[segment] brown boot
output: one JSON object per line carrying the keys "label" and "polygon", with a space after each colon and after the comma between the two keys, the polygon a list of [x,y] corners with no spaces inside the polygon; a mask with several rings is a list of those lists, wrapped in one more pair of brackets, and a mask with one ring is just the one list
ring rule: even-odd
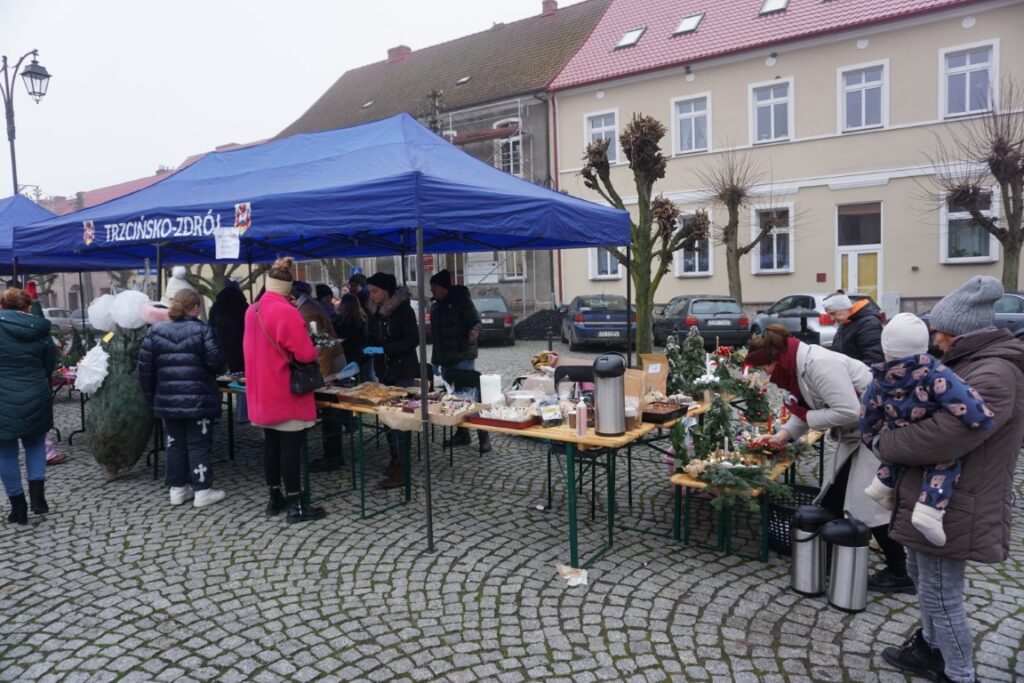
{"label": "brown boot", "polygon": [[383,489],[390,489],[404,486],[405,482],[405,476],[404,467],[400,461],[398,461],[393,469],[390,470],[388,477],[379,483],[379,487]]}

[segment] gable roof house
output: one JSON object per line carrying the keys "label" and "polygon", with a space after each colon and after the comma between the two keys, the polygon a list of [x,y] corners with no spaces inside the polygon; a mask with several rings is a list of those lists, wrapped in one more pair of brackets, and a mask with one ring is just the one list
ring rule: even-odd
{"label": "gable roof house", "polygon": [[[708,200],[699,178],[722,163],[726,152],[746,157],[763,173],[753,204],[740,218],[740,245],[752,241],[769,209],[787,222],[760,241],[740,263],[746,305],[769,303],[795,292],[828,292],[839,288],[871,294],[889,312],[921,309],[973,274],[1001,275],[999,243],[942,196],[935,182],[935,139],[952,140],[970,120],[991,112],[1004,80],[1024,78],[1024,1],[1013,0],[613,0],[592,34],[549,86],[557,136],[553,152],[558,186],[578,196],[598,198],[581,183],[579,163],[585,143],[598,138],[616,139],[635,112],[654,115],[669,131],[661,145],[669,159],[665,178],[655,187],[687,211],[706,208],[714,224],[725,221],[724,210]],[[680,252],[656,299],[697,292],[728,293],[724,247],[712,240],[692,252]],[[564,299],[584,291],[625,292],[624,272],[601,251],[560,257],[559,279]],[[632,194],[632,177],[616,142],[609,153],[618,156],[611,175],[620,193]],[[998,193],[994,193],[989,212],[999,216]]]}
{"label": "gable roof house", "polygon": [[[588,37],[611,0],[587,0],[559,9],[556,0],[542,0],[540,14],[436,45],[415,50],[403,45],[388,49],[387,59],[346,71],[303,115],[281,132],[279,136],[341,128],[406,112],[412,115],[473,156],[510,173],[539,184],[551,185],[553,168],[549,160],[549,116],[547,87]],[[427,271],[449,267],[458,282],[471,286],[474,292],[498,290],[522,313],[538,300],[547,301],[552,294],[550,257],[540,252],[506,252],[485,254],[428,256]],[[411,281],[416,269],[402,265],[397,257],[380,259],[362,266],[392,272]]]}

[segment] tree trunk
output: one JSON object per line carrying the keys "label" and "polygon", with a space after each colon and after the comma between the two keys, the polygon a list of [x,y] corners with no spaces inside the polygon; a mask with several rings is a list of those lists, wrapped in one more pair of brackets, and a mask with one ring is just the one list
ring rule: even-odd
{"label": "tree trunk", "polygon": [[1020,242],[1016,240],[1008,240],[1008,243],[1003,243],[1003,261],[1002,282],[1003,286],[1006,291],[1018,291],[1018,277],[1020,264],[1021,248]]}
{"label": "tree trunk", "polygon": [[739,215],[737,206],[728,206],[729,220],[723,231],[723,235],[726,248],[727,272],[730,296],[742,305],[743,301],[742,294],[742,284],[740,272],[740,262],[741,254],[738,242],[738,231]]}
{"label": "tree trunk", "polygon": [[650,255],[644,255],[633,251],[633,262],[631,266],[634,289],[634,309],[637,320],[636,347],[637,353],[651,353],[653,349],[653,326],[652,313],[655,291],[652,285],[650,269]]}

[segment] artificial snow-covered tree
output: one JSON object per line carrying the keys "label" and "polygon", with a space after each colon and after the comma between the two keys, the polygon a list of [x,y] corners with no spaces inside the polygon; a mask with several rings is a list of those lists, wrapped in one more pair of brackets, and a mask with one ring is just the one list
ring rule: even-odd
{"label": "artificial snow-covered tree", "polygon": [[691,388],[696,380],[707,372],[707,359],[702,338],[697,327],[691,327],[687,336],[684,340],[680,350],[679,371],[683,379],[683,383],[687,389]]}
{"label": "artificial snow-covered tree", "polygon": [[725,443],[731,444],[734,434],[732,419],[733,413],[732,409],[720,395],[716,395],[704,417],[703,424],[691,428],[691,436],[694,448],[694,456],[699,459],[703,459],[716,450],[722,448]]}

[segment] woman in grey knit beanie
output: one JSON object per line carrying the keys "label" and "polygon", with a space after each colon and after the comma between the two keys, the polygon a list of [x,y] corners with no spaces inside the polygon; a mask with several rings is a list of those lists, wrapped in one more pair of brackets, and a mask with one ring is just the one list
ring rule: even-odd
{"label": "woman in grey knit beanie", "polygon": [[995,326],[994,304],[1004,295],[1004,288],[997,279],[987,276],[975,276],[950,293],[936,304],[929,316],[929,325],[933,332],[941,332],[953,338],[975,331]]}

